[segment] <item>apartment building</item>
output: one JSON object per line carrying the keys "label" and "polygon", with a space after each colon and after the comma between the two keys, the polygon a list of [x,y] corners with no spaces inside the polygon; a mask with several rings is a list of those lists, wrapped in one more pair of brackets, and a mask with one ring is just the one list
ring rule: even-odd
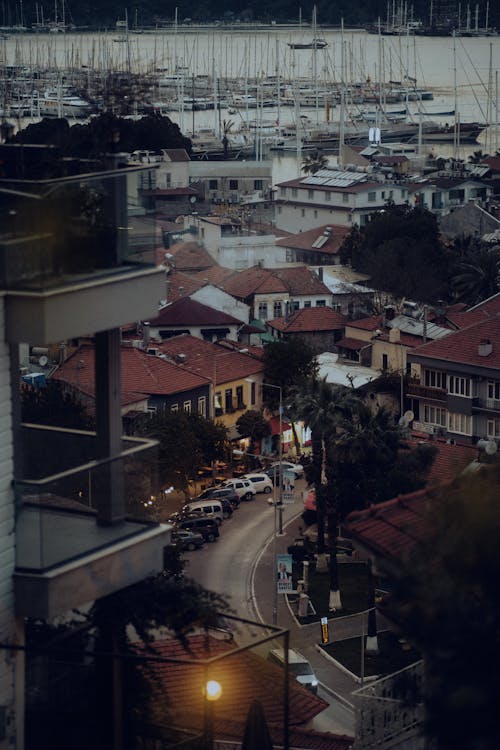
{"label": "apartment building", "polygon": [[[0,638],[0,749],[25,748],[25,711],[38,709],[37,716],[44,716],[43,705],[67,698],[71,681],[59,685],[56,696],[38,671],[25,672],[26,663],[33,653],[25,618],[40,618],[51,621],[162,570],[164,549],[170,541],[170,528],[138,514],[129,515],[133,493],[155,491],[155,476],[151,469],[155,441],[123,437],[120,410],[120,325],[154,316],[164,289],[164,271],[129,259],[127,236],[127,181],[141,167],[123,169],[116,153],[95,164],[60,157],[55,147],[8,144],[0,146],[0,422],[2,433],[0,452]],[[96,432],[84,432],[20,422],[20,388],[19,349],[21,344],[45,346],[92,334],[95,340]],[[29,725],[37,747],[50,747],[50,737],[43,737],[43,727]],[[140,487],[130,478],[141,475]],[[130,464],[143,469],[131,474]]]}

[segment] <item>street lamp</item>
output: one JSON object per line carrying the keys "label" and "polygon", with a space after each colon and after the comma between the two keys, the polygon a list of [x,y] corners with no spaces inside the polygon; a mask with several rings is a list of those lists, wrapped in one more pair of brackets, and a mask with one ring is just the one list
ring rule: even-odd
{"label": "street lamp", "polygon": [[283,400],[282,397],[282,387],[277,385],[263,382],[263,387],[267,387],[274,388],[279,390],[279,449],[278,453],[279,475],[279,489],[278,498],[279,520],[278,535],[283,536],[283,481],[282,468],[283,456],[282,433]]}
{"label": "street lamp", "polygon": [[214,703],[222,696],[222,687],[218,681],[211,679],[206,681],[204,686],[205,708],[205,717],[204,750],[213,750],[214,744]]}

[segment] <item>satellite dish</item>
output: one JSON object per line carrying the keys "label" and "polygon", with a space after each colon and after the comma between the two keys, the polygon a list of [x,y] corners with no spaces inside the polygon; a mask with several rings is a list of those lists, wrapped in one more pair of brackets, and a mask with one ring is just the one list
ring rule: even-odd
{"label": "satellite dish", "polygon": [[189,199],[190,203],[192,203],[192,204],[196,203],[196,196],[192,195]]}
{"label": "satellite dish", "polygon": [[486,440],[482,439],[477,442],[477,446],[481,449],[484,450],[487,455],[494,455],[497,451],[497,443],[493,440]]}
{"label": "satellite dish", "polygon": [[412,422],[414,419],[414,412],[411,410],[407,410],[403,416],[408,419],[408,423]]}
{"label": "satellite dish", "polygon": [[48,357],[45,355],[41,355],[38,361],[38,364],[43,367],[45,367],[48,363]]}

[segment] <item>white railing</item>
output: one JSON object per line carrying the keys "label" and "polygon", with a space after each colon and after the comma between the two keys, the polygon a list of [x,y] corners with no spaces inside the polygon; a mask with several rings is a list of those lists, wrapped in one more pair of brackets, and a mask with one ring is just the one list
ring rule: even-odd
{"label": "white railing", "polygon": [[353,750],[394,749],[400,747],[411,747],[415,750],[424,747],[424,738],[420,736],[424,718],[424,709],[422,700],[423,690],[423,662],[418,662],[400,671],[369,684],[353,693],[358,699],[355,704],[356,729]]}

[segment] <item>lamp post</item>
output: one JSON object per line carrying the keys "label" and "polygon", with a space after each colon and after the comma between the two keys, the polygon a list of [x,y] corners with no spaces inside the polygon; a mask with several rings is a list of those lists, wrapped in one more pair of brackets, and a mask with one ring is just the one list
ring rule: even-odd
{"label": "lamp post", "polygon": [[214,704],[220,697],[222,693],[222,687],[218,681],[210,679],[211,680],[206,680],[204,687],[205,707],[205,720],[204,743],[204,750],[213,750],[214,744]]}

